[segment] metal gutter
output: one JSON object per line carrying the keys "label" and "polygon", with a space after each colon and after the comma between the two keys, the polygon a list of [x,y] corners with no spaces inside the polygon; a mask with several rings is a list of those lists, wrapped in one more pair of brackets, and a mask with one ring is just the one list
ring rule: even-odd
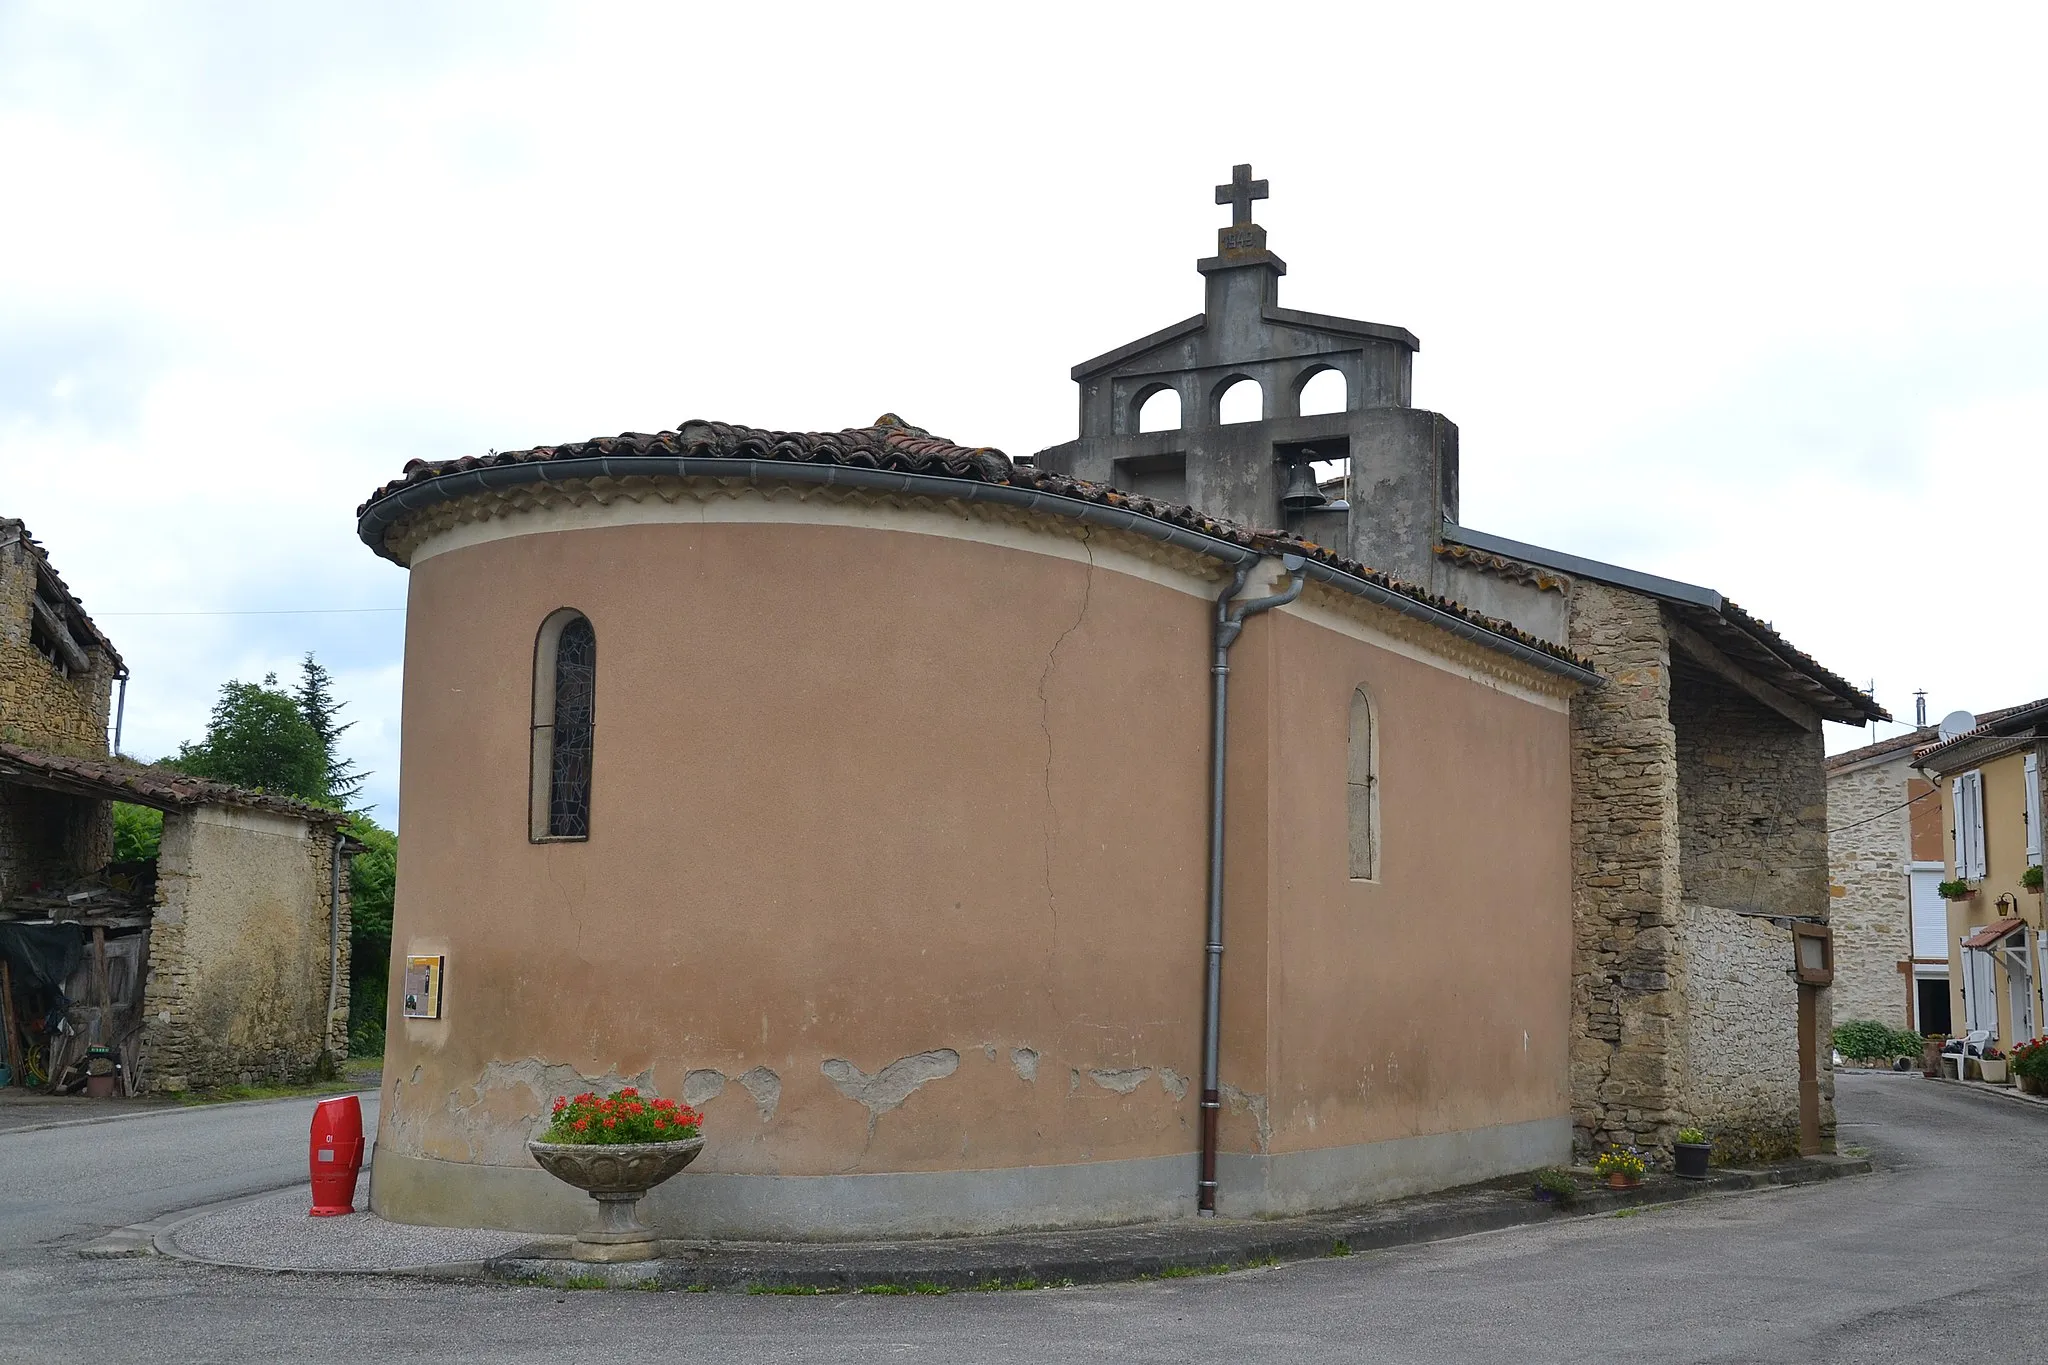
{"label": "metal gutter", "polygon": [[[393,558],[383,544],[385,533],[396,523],[426,507],[476,494],[535,484],[557,485],[594,478],[674,476],[811,484],[1010,506],[1080,520],[1175,546],[1235,568],[1287,550],[1261,551],[1125,509],[1038,490],[943,476],[805,462],[689,456],[624,455],[579,457],[501,465],[443,475],[400,489],[367,505],[359,518],[358,536],[382,557]],[[1497,649],[1543,671],[1587,685],[1599,684],[1598,674],[1468,620],[1455,613],[1309,559],[1307,576],[1462,637]]]}

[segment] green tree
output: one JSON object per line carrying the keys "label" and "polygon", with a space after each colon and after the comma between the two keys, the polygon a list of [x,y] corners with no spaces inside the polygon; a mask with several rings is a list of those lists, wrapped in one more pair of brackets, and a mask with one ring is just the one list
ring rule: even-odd
{"label": "green tree", "polygon": [[388,991],[388,977],[398,845],[396,836],[361,813],[352,814],[343,830],[364,849],[350,863],[351,927],[351,989],[349,1031],[352,1054],[375,1055],[382,1052]]}
{"label": "green tree", "polygon": [[191,775],[321,804],[335,804],[329,785],[329,750],[293,695],[278,688],[275,673],[258,685],[234,681],[224,684],[210,718],[206,737],[197,744],[181,744],[177,757],[165,761],[166,765]]}
{"label": "green tree", "polygon": [[114,844],[114,862],[153,861],[158,856],[163,826],[163,813],[153,808],[118,802],[113,804]]}
{"label": "green tree", "polygon": [[355,760],[340,757],[338,742],[341,735],[353,727],[354,722],[338,723],[338,714],[348,704],[333,698],[331,676],[309,650],[301,662],[301,675],[295,694],[301,712],[319,739],[326,758],[326,783],[329,796],[344,807],[359,794],[368,774],[358,772]]}

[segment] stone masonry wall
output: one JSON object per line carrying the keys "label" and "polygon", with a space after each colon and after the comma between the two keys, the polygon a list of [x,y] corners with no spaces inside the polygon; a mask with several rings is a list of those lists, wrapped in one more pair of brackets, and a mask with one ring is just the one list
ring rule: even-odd
{"label": "stone masonry wall", "polygon": [[302,1080],[312,1071],[324,1049],[345,1056],[350,933],[346,877],[342,885],[338,1009],[329,1017],[329,905],[333,831],[288,815],[205,806],[193,811],[166,813],[144,1009],[143,1079],[151,1089],[163,1091]]}
{"label": "stone masonry wall", "polygon": [[1834,1008],[1837,1019],[1871,1019],[1901,1029],[1912,1026],[1906,981],[1896,964],[1911,957],[1910,882],[1907,873],[1910,849],[1910,810],[1900,808],[1908,799],[1910,752],[1833,775],[1828,779],[1829,850],[1835,955]]}
{"label": "stone masonry wall", "polygon": [[107,733],[114,664],[102,650],[90,650],[91,670],[68,677],[32,644],[33,598],[38,577],[37,556],[26,545],[18,541],[0,547],[0,740],[69,754],[104,755],[107,751]]}
{"label": "stone masonry wall", "polygon": [[[1685,957],[1691,974],[1685,1031],[1690,1042],[1682,1107],[1730,1159],[1795,1155],[1799,1134],[1797,992],[1788,975],[1793,959],[1789,924],[1769,916],[1825,918],[1829,910],[1824,759],[1819,725],[1807,730],[1713,677],[1686,666],[1674,673],[1672,717],[1677,749],[1680,867],[1685,907]],[[1827,1042],[1831,1030],[1828,992],[1818,1001],[1822,1136],[1827,1142],[1834,1128]]]}
{"label": "stone masonry wall", "polygon": [[[1788,972],[1791,956],[1789,931],[1769,920],[1737,915],[1721,908],[1688,903],[1685,910],[1690,986],[1688,1035],[1693,1066],[1687,1100],[1695,1121],[1716,1144],[1716,1159],[1738,1162],[1787,1158],[1798,1151],[1797,985]],[[1822,1068],[1822,1127],[1824,1143],[1832,1136],[1831,1074]]]}
{"label": "stone masonry wall", "polygon": [[1684,1060],[1685,990],[1678,870],[1678,788],[1675,738],[1670,717],[1671,679],[1668,636],[1655,600],[1582,580],[1573,587],[1570,648],[1594,664],[1608,683],[1573,700],[1574,947],[1571,1060],[1575,1142],[1583,1151],[1613,1144],[1664,1145],[1686,1117],[1678,1107]]}
{"label": "stone masonry wall", "polygon": [[0,785],[0,901],[37,883],[65,880],[103,867],[112,857],[111,805],[107,802],[17,785]]}

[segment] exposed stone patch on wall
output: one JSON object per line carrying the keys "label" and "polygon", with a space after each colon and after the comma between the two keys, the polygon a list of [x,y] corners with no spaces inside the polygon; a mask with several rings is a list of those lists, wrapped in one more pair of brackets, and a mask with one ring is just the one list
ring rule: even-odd
{"label": "exposed stone patch on wall", "polygon": [[1678,794],[1676,742],[1670,715],[1672,685],[1667,631],[1656,601],[1589,581],[1574,584],[1570,647],[1606,677],[1607,686],[1583,693],[1572,702],[1574,918],[1571,1061],[1575,1141],[1582,1149],[1617,1144],[1662,1145],[1684,1120],[1678,1104],[1683,1069],[1684,981],[1678,872]]}
{"label": "exposed stone patch on wall", "polygon": [[605,1092],[632,1085],[651,1090],[651,1069],[630,1077],[620,1077],[615,1068],[598,1077],[587,1076],[571,1065],[526,1058],[515,1061],[492,1060],[472,1084],[435,1095],[420,1092],[422,1069],[416,1066],[409,1078],[393,1081],[380,1127],[379,1145],[399,1155],[503,1165],[532,1165],[524,1143],[540,1132],[555,1099],[591,1090]]}
{"label": "exposed stone patch on wall", "polygon": [[1019,1078],[1027,1082],[1035,1082],[1040,1055],[1036,1050],[1027,1047],[1011,1048],[1010,1057],[1012,1065]]}
{"label": "exposed stone patch on wall", "polygon": [[328,1017],[331,832],[289,815],[202,807],[165,815],[144,1002],[143,1080],[154,1090],[297,1081],[309,1075],[324,1050],[346,1051],[350,930],[346,878],[341,889],[337,1011]]}
{"label": "exposed stone patch on wall", "polygon": [[688,1072],[685,1076],[682,1089],[682,1102],[695,1107],[699,1107],[719,1097],[724,1091],[727,1078],[719,1071],[712,1069],[699,1069]]}
{"label": "exposed stone patch on wall", "polygon": [[821,1065],[822,1072],[843,1095],[868,1109],[870,1136],[880,1116],[900,1106],[916,1089],[932,1081],[952,1075],[959,1067],[959,1054],[951,1049],[937,1049],[901,1058],[869,1076],[847,1059],[826,1059]]}
{"label": "exposed stone patch on wall", "polygon": [[1088,1076],[1096,1085],[1121,1095],[1127,1095],[1133,1092],[1153,1074],[1151,1067],[1119,1069],[1094,1069],[1089,1071]]}
{"label": "exposed stone patch on wall", "polygon": [[1911,809],[1900,809],[1908,799],[1909,754],[1836,774],[1828,778],[1829,858],[1835,952],[1834,1013],[1838,1019],[1873,1019],[1897,1028],[1910,1028],[1909,979],[1898,970],[1898,963],[1912,957],[1909,878]]}
{"label": "exposed stone patch on wall", "polygon": [[781,1082],[778,1074],[765,1066],[756,1066],[741,1074],[736,1080],[755,1102],[762,1124],[772,1120],[779,1105],[781,1094]]}

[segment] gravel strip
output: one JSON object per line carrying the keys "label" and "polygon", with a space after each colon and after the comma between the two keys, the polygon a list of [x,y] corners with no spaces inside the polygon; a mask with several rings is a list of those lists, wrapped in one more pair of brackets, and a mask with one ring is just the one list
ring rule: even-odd
{"label": "gravel strip", "polygon": [[290,1188],[185,1221],[171,1229],[167,1238],[172,1252],[192,1260],[257,1269],[342,1272],[413,1270],[503,1257],[536,1245],[534,1234],[491,1230],[412,1226],[388,1222],[367,1211],[367,1177],[359,1183],[354,1214],[344,1217],[310,1218],[310,1191],[303,1187]]}

